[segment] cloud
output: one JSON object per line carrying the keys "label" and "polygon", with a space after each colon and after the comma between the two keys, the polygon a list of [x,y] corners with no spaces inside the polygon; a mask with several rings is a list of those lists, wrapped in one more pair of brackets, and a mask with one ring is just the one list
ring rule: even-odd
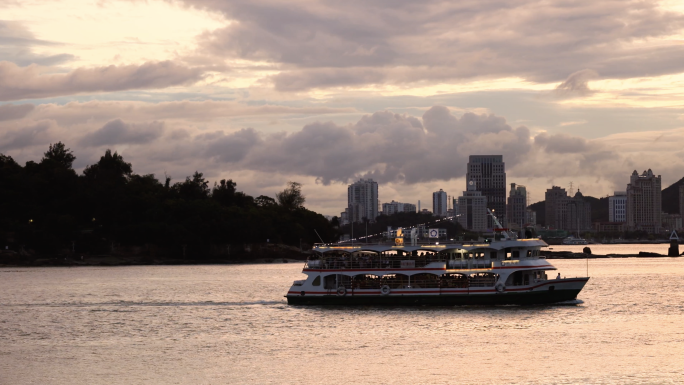
{"label": "cloud", "polygon": [[267,77],[279,91],[292,91],[336,87],[357,87],[374,84],[432,84],[447,81],[517,77],[534,82],[561,82],[570,74],[577,74],[564,82],[559,90],[575,94],[588,92],[587,78],[579,78],[580,70],[598,72],[606,79],[652,76],[682,72],[684,59],[684,47],[672,38],[684,31],[684,14],[663,8],[656,2],[610,0],[602,2],[583,0],[568,2],[550,2],[543,0],[510,0],[445,2],[437,0],[421,2],[420,6],[409,1],[375,2],[241,1],[185,0],[185,4],[222,13],[231,23],[224,27],[199,36],[200,51],[204,58],[213,55],[215,62],[237,59],[277,65],[281,73]]}
{"label": "cloud", "polygon": [[580,96],[586,96],[594,92],[588,88],[588,81],[598,78],[598,74],[596,71],[585,69],[572,74],[563,82],[556,87],[555,91],[556,95],[565,97]]}
{"label": "cloud", "polygon": [[414,117],[383,111],[362,117],[356,124],[340,125],[330,122],[319,122],[305,125],[300,132],[275,134],[263,137],[263,144],[254,147],[239,164],[244,168],[264,172],[297,173],[313,176],[323,183],[346,182],[353,178],[371,177],[381,182],[403,182],[411,184],[437,180],[447,180],[464,175],[466,158],[476,149],[485,153],[503,153],[514,163],[519,157],[519,151],[523,154],[529,150],[531,140],[529,132],[525,127],[513,128],[506,124],[504,119],[493,115],[476,115],[468,112],[459,118],[454,117],[446,107],[433,107],[424,114],[422,121]]}
{"label": "cloud", "polygon": [[54,42],[37,39],[22,23],[11,21],[0,20],[0,61],[9,61],[21,66],[36,64],[46,66],[60,64],[74,59],[73,55],[65,53],[53,55],[40,55],[33,52],[33,48],[37,46],[54,46],[59,44]]}
{"label": "cloud", "polygon": [[196,139],[208,142],[205,153],[208,157],[213,158],[221,162],[238,162],[242,160],[253,147],[261,143],[262,141],[258,133],[253,129],[247,128],[227,135],[219,133],[201,135]]}
{"label": "cloud", "polygon": [[7,131],[0,139],[0,151],[17,150],[22,150],[29,147],[46,144],[50,142],[50,136],[48,132],[53,126],[53,123],[49,121],[41,121],[28,126],[23,126],[17,129]]}
{"label": "cloud", "polygon": [[155,121],[147,124],[127,124],[120,119],[116,119],[107,123],[99,129],[84,136],[80,142],[81,145],[88,146],[99,146],[123,144],[146,144],[151,142],[160,137],[164,130],[164,123]]}
{"label": "cloud", "polygon": [[588,148],[588,143],[586,139],[579,137],[574,137],[567,134],[561,133],[550,135],[546,133],[541,133],[535,137],[535,143],[546,150],[547,152],[561,154],[576,153],[585,152]]}
{"label": "cloud", "polygon": [[53,119],[62,124],[74,124],[92,121],[112,120],[125,115],[128,120],[165,120],[174,119],[186,121],[203,122],[224,118],[250,116],[283,115],[314,115],[335,114],[357,112],[354,108],[335,108],[319,106],[310,106],[298,107],[279,105],[254,105],[232,101],[214,101],[210,100],[200,101],[177,101],[153,103],[134,101],[107,101],[96,100],[85,102],[71,102],[63,105],[55,104],[41,104],[36,107],[36,116],[48,119]]}
{"label": "cloud", "polygon": [[34,110],[35,106],[31,104],[23,104],[19,105],[7,104],[5,105],[0,105],[0,121],[5,121],[9,120],[20,119],[24,117],[29,113]]}
{"label": "cloud", "polygon": [[80,68],[67,73],[49,73],[50,68],[34,65],[20,67],[13,63],[5,61],[0,63],[0,101],[40,98],[89,92],[106,92],[137,89],[155,89],[192,83],[201,79],[203,71],[197,68],[190,68],[175,64],[169,61],[159,62],[148,62],[141,65],[129,65],[92,68]]}
{"label": "cloud", "polygon": [[378,69],[366,68],[325,68],[323,69],[312,69],[297,71],[290,71],[282,72],[271,77],[271,79],[277,91],[299,91],[317,88],[349,86],[359,86],[367,84],[374,84],[381,83],[387,78],[386,73]]}

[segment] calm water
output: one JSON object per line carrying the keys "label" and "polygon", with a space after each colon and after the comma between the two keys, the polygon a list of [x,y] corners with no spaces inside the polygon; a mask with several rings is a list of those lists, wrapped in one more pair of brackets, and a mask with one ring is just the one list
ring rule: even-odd
{"label": "calm water", "polygon": [[[554,251],[563,251],[582,252],[584,247],[590,247],[593,254],[605,255],[608,254],[637,254],[642,251],[645,252],[652,252],[667,255],[668,253],[669,243],[665,244],[603,244],[599,245],[595,244],[587,245],[550,245],[549,248]],[[680,253],[684,251],[684,245],[680,245]]]}
{"label": "calm water", "polygon": [[[0,384],[225,384],[229,383],[356,384],[373,383],[398,384],[679,384],[684,383],[684,258],[631,259],[619,260],[589,260],[590,281],[579,297],[584,303],[572,306],[431,308],[339,308],[289,307],[283,297],[292,280],[301,278],[302,264],[180,267],[168,266],[89,268],[0,268]],[[585,275],[587,261],[554,260],[564,276]]]}

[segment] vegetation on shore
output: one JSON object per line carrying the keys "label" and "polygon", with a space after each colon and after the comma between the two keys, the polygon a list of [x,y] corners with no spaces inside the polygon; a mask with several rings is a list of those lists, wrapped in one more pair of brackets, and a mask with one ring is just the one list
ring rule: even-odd
{"label": "vegetation on shore", "polygon": [[207,262],[217,259],[242,259],[254,244],[282,244],[298,248],[319,241],[315,231],[326,241],[336,240],[336,230],[324,216],[303,207],[305,200],[299,183],[292,182],[274,198],[263,196],[253,197],[237,190],[237,184],[230,179],[217,181],[212,186],[200,171],[175,184],[168,176],[160,182],[153,174],[140,175],[133,172],[133,167],[120,155],[107,150],[97,163],[87,166],[79,176],[72,167],[76,156],[60,142],[50,146],[39,162],[29,161],[22,167],[9,156],[0,153],[0,254],[9,255],[69,257],[79,261],[81,256],[111,254],[116,250],[134,250],[149,257],[176,258],[192,262]]}

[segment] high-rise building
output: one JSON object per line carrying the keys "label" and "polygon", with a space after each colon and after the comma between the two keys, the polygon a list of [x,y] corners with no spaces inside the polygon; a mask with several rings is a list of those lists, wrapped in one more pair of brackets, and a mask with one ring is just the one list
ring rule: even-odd
{"label": "high-rise building", "polygon": [[361,222],[365,219],[370,221],[374,221],[378,215],[378,183],[370,179],[366,180],[362,179],[348,186],[348,204],[349,212],[348,217],[349,221],[357,222]]}
{"label": "high-rise building", "polygon": [[658,233],[662,225],[662,204],[661,175],[655,176],[651,169],[639,175],[635,169],[630,177],[630,182],[627,186],[627,194],[626,217],[627,227],[629,231],[642,230],[651,233]]}
{"label": "high-rise building", "polygon": [[527,223],[526,219],[527,197],[526,187],[522,185],[517,185],[514,183],[510,183],[511,188],[508,199],[507,210],[508,228],[522,228]]}
{"label": "high-rise building", "polygon": [[546,226],[550,229],[563,229],[565,225],[567,217],[567,205],[569,198],[565,189],[557,186],[552,186],[552,188],[547,190],[545,194],[545,220]]}
{"label": "high-rise building", "polygon": [[[496,216],[500,223],[507,223],[506,216],[506,180],[505,165],[502,155],[470,155],[467,167],[466,181],[473,181],[477,191],[487,198],[487,206]],[[491,229],[494,225],[491,216],[487,216],[487,227]]]}
{"label": "high-rise building", "polygon": [[382,203],[382,211],[384,215],[391,215],[400,212],[409,212],[416,213],[416,205],[408,203],[404,203],[396,202],[392,200],[390,203]]}
{"label": "high-rise building", "polygon": [[627,195],[625,191],[615,191],[613,196],[609,196],[609,222],[626,222],[626,213]]}
{"label": "high-rise building", "polygon": [[536,226],[537,222],[536,217],[536,211],[535,211],[531,209],[526,209],[526,219],[525,224],[526,222],[527,226],[532,226],[532,227]]}
{"label": "high-rise building", "polygon": [[483,196],[481,192],[477,190],[474,180],[468,183],[468,190],[463,192],[463,196],[458,198],[458,221],[463,228],[473,231],[485,231],[488,229],[487,222],[487,197]]}
{"label": "high-rise building", "polygon": [[573,233],[577,233],[592,230],[591,211],[590,203],[584,200],[583,195],[578,189],[574,197],[565,200],[567,207],[565,211],[566,212],[565,225],[561,228]]}
{"label": "high-rise building", "polygon": [[441,189],[438,191],[433,193],[433,215],[440,217],[446,217],[448,208],[447,205],[447,193]]}
{"label": "high-rise building", "polygon": [[345,226],[345,225],[349,224],[348,216],[349,210],[348,208],[344,210],[346,211],[341,212],[340,219],[339,221],[341,226]]}

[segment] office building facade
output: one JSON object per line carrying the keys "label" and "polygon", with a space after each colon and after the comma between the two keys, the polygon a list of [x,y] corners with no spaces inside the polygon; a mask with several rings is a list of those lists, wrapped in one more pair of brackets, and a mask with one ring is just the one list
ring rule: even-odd
{"label": "office building facade", "polygon": [[626,214],[627,196],[626,191],[615,191],[613,196],[609,196],[609,222],[626,222]]}
{"label": "office building facade", "polygon": [[507,219],[508,221],[507,228],[514,228],[518,229],[523,227],[527,222],[526,214],[527,204],[527,196],[526,187],[522,185],[517,185],[514,183],[510,183],[511,188],[509,192],[507,207]]}
{"label": "office building facade", "polygon": [[[467,183],[474,182],[476,190],[480,192],[482,196],[486,197],[488,207],[502,224],[508,223],[506,217],[506,180],[505,165],[502,155],[470,155],[467,167],[467,173],[466,177]],[[487,227],[491,229],[494,228],[492,217],[487,215]]]}
{"label": "office building facade", "polygon": [[660,232],[662,224],[662,204],[661,175],[655,176],[650,168],[639,175],[635,169],[630,178],[630,182],[627,186],[626,224],[629,231],[643,230],[649,233],[656,233]]}
{"label": "office building facade", "polygon": [[566,214],[565,225],[561,228],[575,234],[587,231],[592,231],[593,229],[591,219],[591,207],[589,202],[584,200],[583,194],[578,190],[574,197],[566,200],[567,206],[565,210]]}
{"label": "office building facade", "polygon": [[370,179],[366,180],[362,179],[348,186],[348,207],[349,211],[348,216],[348,221],[361,222],[365,220],[374,221],[378,215],[378,183]]}
{"label": "office building facade", "polygon": [[470,181],[468,185],[468,190],[463,192],[463,196],[458,198],[458,221],[463,228],[473,231],[485,232],[488,228],[487,220],[489,216],[487,213],[487,198],[479,190],[478,192],[474,181]]}
{"label": "office building facade", "polygon": [[440,217],[446,217],[448,208],[447,205],[447,193],[441,189],[438,191],[433,193],[433,215]]}
{"label": "office building facade", "polygon": [[563,229],[567,219],[567,205],[569,198],[565,189],[558,186],[552,186],[552,188],[547,190],[545,194],[545,223],[548,229]]}
{"label": "office building facade", "polygon": [[409,212],[416,213],[416,205],[408,203],[403,203],[392,201],[389,203],[382,203],[382,213],[385,215],[390,215],[401,212]]}

